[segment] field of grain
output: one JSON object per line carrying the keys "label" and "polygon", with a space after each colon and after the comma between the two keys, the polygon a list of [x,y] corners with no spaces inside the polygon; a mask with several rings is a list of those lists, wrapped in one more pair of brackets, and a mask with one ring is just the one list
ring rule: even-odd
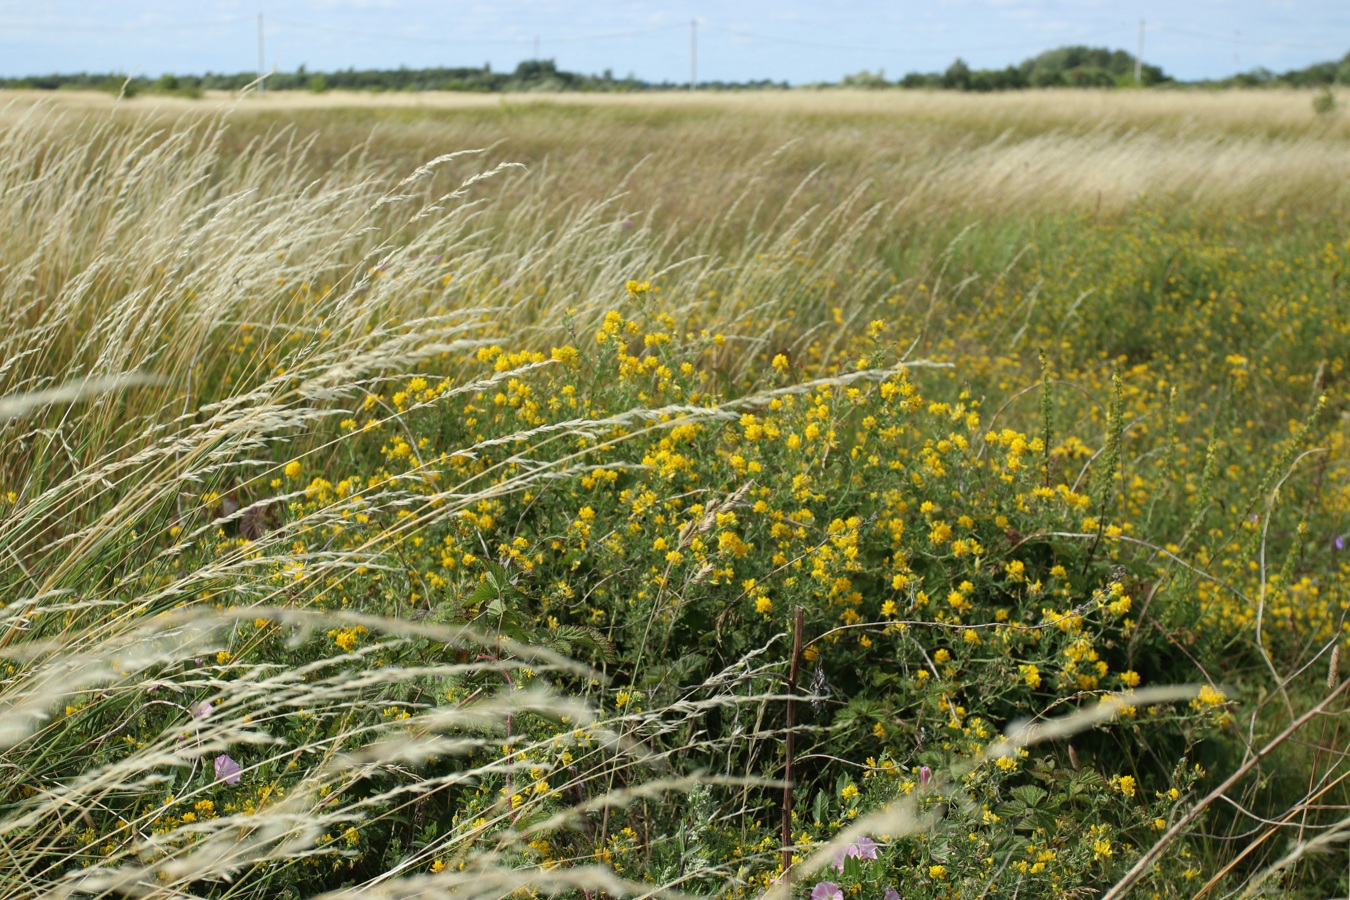
{"label": "field of grain", "polygon": [[1033,92],[988,96],[918,92],[801,92],[624,96],[282,95],[198,100],[14,92],[0,111],[0,868],[0,897],[436,897],[705,895],[857,898],[1342,896],[1350,891],[1350,801],[1345,716],[1350,453],[1350,117],[1298,92]]}

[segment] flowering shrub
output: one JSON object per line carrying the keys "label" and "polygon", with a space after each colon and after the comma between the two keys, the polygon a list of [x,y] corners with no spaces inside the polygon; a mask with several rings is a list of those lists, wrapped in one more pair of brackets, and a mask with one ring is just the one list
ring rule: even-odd
{"label": "flowering shrub", "polygon": [[[896,359],[888,322],[876,320],[833,360],[785,366],[767,358],[762,383],[729,393],[709,384],[706,367],[722,341],[711,329],[677,329],[649,284],[629,282],[627,305],[606,313],[590,341],[538,351],[489,344],[470,351],[453,377],[417,375],[370,393],[339,425],[350,456],[345,468],[310,477],[294,459],[281,468],[300,488],[286,506],[290,521],[320,522],[308,539],[339,554],[395,540],[397,565],[328,580],[313,601],[336,612],[358,608],[361,597],[573,655],[612,672],[612,683],[554,678],[613,715],[616,727],[680,768],[704,766],[708,747],[721,748],[725,775],[771,777],[785,760],[735,736],[784,726],[782,707],[729,703],[714,716],[672,730],[666,713],[754,655],[782,658],[794,610],[804,609],[807,700],[798,719],[798,796],[810,802],[792,818],[793,845],[807,849],[860,815],[909,798],[935,819],[918,835],[860,839],[834,859],[851,890],[929,884],[937,896],[958,883],[1040,884],[1048,892],[1109,883],[1176,810],[1204,770],[1194,763],[1201,741],[1231,720],[1227,695],[1206,683],[1191,707],[1125,705],[1123,727],[1081,735],[1061,752],[1035,748],[990,760],[985,750],[1009,722],[1146,686],[1194,679],[1190,660],[1171,652],[1184,628],[1194,653],[1244,640],[1253,620],[1233,590],[1195,606],[1175,598],[1197,589],[1140,531],[1137,516],[1157,510],[1158,498],[1124,493],[1122,470],[1147,451],[1125,427],[1129,380],[1115,376],[1098,451],[1057,424],[1081,417],[1076,394],[1046,382],[1036,430],[986,423],[985,403],[968,387],[943,400],[945,373]],[[455,800],[460,822],[475,809],[558,811],[568,798],[562,773],[589,741],[531,717],[519,717],[512,735],[551,748],[542,760],[511,743],[469,762],[529,767],[525,786],[506,773]],[[701,813],[680,826],[703,841],[696,857],[713,868],[738,858],[741,890],[763,889],[779,876],[772,814],[740,814],[734,831],[701,824]],[[689,850],[663,863],[660,843],[613,841],[650,832],[645,814],[618,814],[593,848],[573,835],[551,835],[545,859],[596,857],[622,872],[668,873],[686,864]],[[332,649],[376,668],[415,662],[423,650],[387,645],[365,654],[366,627],[352,624],[327,631]],[[498,680],[516,692],[536,684],[538,673],[503,670],[501,678],[449,679],[439,694],[403,694],[404,701],[453,703]],[[769,668],[742,683],[746,698],[781,689],[781,672]],[[1136,744],[1171,747],[1168,765],[1124,763]],[[273,579],[293,586],[307,581],[294,562],[276,563]],[[854,776],[815,759],[852,759]],[[1213,484],[1200,472],[1200,511]],[[530,477],[551,465],[546,483]]]}

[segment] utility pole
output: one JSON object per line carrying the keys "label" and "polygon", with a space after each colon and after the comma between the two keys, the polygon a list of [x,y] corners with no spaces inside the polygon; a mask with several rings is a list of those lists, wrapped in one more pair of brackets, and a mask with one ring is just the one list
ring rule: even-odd
{"label": "utility pole", "polygon": [[534,50],[533,59],[537,62],[540,58],[540,40],[537,34],[534,37]]}
{"label": "utility pole", "polygon": [[691,94],[696,91],[697,79],[697,19],[691,19],[691,67],[690,90]]}
{"label": "utility pole", "polygon": [[1241,34],[1240,30],[1235,30],[1235,51],[1234,55],[1235,71],[1241,73],[1240,50],[1240,38]]}
{"label": "utility pole", "polygon": [[1135,78],[1136,86],[1142,85],[1142,59],[1144,51],[1145,29],[1145,21],[1142,17],[1139,22],[1138,41],[1138,45],[1135,68]]}
{"label": "utility pole", "polygon": [[263,83],[265,65],[264,58],[264,17],[262,11],[258,15],[257,27],[258,49],[258,73],[257,92],[259,97],[262,97],[264,93],[264,81]]}

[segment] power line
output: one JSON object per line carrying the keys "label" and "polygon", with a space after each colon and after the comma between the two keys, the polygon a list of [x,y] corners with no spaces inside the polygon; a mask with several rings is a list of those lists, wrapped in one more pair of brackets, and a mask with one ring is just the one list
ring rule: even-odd
{"label": "power line", "polygon": [[[318,32],[386,41],[430,45],[440,45],[469,42],[463,39],[409,35],[400,35],[346,28],[315,23],[306,23],[288,19],[273,17],[272,21],[295,31],[308,32]],[[481,39],[470,42],[477,44],[519,44],[521,39]]]}
{"label": "power line", "polygon": [[87,32],[105,33],[111,31],[124,32],[140,32],[187,31],[237,25],[251,21],[252,17],[244,16],[194,22],[171,23],[155,22],[94,24],[31,22],[0,22],[0,29],[7,31],[22,31]]}
{"label": "power line", "polygon": [[1222,35],[1215,33],[1210,33],[1187,28],[1154,23],[1149,23],[1149,29],[1187,35],[1217,42],[1230,43],[1233,35]]}
{"label": "power line", "polygon": [[581,43],[595,41],[625,39],[665,33],[683,29],[683,23],[677,23],[671,25],[654,27],[646,29],[626,32],[614,32],[558,38],[550,38],[550,42],[567,43]]}
{"label": "power line", "polygon": [[1335,41],[1296,41],[1269,40],[1257,45],[1268,49],[1281,49],[1290,48],[1324,50],[1338,50],[1347,46],[1345,42]]}
{"label": "power line", "polygon": [[1020,50],[1041,47],[1052,41],[1059,43],[1079,43],[1109,34],[1119,34],[1122,28],[1114,27],[1079,36],[1073,39],[1047,39],[1009,44],[974,46],[959,46],[946,48],[863,45],[837,44],[790,37],[773,36],[738,28],[709,25],[705,22],[704,27],[741,37],[768,42],[823,49],[858,52],[916,55],[940,55],[1005,50]]}
{"label": "power line", "polygon": [[[434,45],[526,45],[532,40],[538,43],[539,35],[504,38],[400,35],[352,29],[315,23],[307,23],[273,17],[272,21],[298,31],[324,32],[397,42]],[[671,31],[684,25],[671,25],[632,31],[598,33],[594,34],[553,37],[546,38],[550,44],[561,44],[634,38]]]}
{"label": "power line", "polygon": [[[1234,43],[1234,35],[1213,33],[1182,27],[1161,24],[1150,22],[1147,27],[1151,30],[1158,30],[1229,44]],[[1315,41],[1295,41],[1269,40],[1259,45],[1270,48],[1297,47],[1315,49],[1337,48],[1345,46],[1344,42],[1331,40]]]}

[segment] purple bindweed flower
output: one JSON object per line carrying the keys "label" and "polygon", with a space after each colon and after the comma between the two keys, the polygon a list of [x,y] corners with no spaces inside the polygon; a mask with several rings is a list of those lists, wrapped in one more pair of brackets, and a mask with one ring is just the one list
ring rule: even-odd
{"label": "purple bindweed flower", "polygon": [[1345,550],[1345,539],[1346,535],[1341,534],[1336,536],[1333,542],[1336,550],[1341,551]]}
{"label": "purple bindweed flower", "polygon": [[858,841],[841,850],[836,853],[833,864],[837,871],[843,872],[847,856],[868,860],[877,860],[877,844],[869,837],[863,837]]}
{"label": "purple bindweed flower", "polygon": [[191,706],[191,714],[192,718],[204,718],[210,715],[215,710],[210,701],[202,701]]}
{"label": "purple bindweed flower", "polygon": [[226,784],[233,785],[239,782],[242,770],[241,766],[225,753],[216,757],[214,761],[215,776],[219,780],[224,780]]}
{"label": "purple bindweed flower", "polygon": [[811,894],[811,900],[844,900],[842,890],[837,884],[830,882],[819,882],[814,887]]}
{"label": "purple bindweed flower", "polygon": [[887,887],[883,896],[883,900],[900,900],[900,896],[896,890],[891,887]]}
{"label": "purple bindweed flower", "polygon": [[927,786],[927,785],[931,779],[932,771],[928,766],[925,765],[920,767],[919,774],[919,785],[921,788]]}

